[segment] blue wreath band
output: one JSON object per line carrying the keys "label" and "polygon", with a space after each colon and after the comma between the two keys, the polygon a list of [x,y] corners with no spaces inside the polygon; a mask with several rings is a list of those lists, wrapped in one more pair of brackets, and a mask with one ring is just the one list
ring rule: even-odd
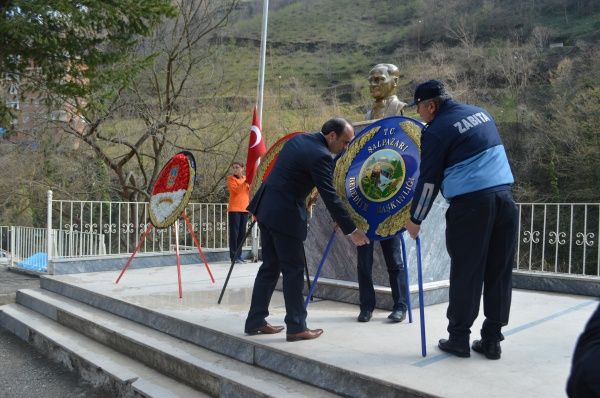
{"label": "blue wreath band", "polygon": [[373,240],[381,240],[389,238],[402,229],[408,220],[410,207],[419,175],[421,123],[408,117],[396,116],[379,120],[363,128],[356,136],[345,153],[338,159],[334,175],[334,183],[337,191],[358,227],[366,231],[369,238]]}

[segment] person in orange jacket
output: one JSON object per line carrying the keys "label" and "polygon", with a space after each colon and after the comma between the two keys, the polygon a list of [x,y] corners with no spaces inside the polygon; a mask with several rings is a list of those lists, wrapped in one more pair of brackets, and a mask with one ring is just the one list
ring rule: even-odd
{"label": "person in orange jacket", "polygon": [[242,244],[246,231],[246,227],[248,218],[248,214],[246,209],[249,203],[249,185],[244,174],[244,165],[239,162],[233,162],[231,166],[232,174],[227,177],[227,186],[229,193],[228,211],[229,233],[229,241],[230,257],[231,261],[241,262],[245,262],[241,257],[241,251],[237,259],[234,258],[238,246]]}

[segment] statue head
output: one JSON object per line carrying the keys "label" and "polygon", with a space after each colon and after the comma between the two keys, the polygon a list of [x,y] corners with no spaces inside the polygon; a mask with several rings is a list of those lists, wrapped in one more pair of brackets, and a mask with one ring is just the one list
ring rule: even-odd
{"label": "statue head", "polygon": [[370,70],[368,78],[370,92],[372,97],[376,100],[382,100],[394,95],[398,83],[399,75],[399,71],[398,67],[392,64],[382,63],[384,64],[377,64]]}

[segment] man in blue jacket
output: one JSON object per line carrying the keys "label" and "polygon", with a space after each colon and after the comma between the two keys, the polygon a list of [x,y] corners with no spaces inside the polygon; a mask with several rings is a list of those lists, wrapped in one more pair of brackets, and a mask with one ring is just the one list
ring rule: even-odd
{"label": "man in blue jacket", "polygon": [[349,122],[341,118],[334,118],[326,122],[322,127],[320,132],[296,135],[285,143],[271,172],[252,199],[248,207],[249,212],[256,216],[260,229],[263,261],[255,280],[250,309],[245,324],[245,333],[251,335],[280,333],[284,327],[267,324],[268,306],[281,271],[286,312],[287,341],[295,341],[318,338],[322,333],[322,329],[308,329],[306,325],[306,312],[302,298],[304,263],[304,248],[303,243],[307,235],[307,218],[306,199],[315,185],[330,214],[341,230],[358,246],[370,243],[366,234],[357,228],[344,207],[332,184],[334,164],[332,154],[338,154],[347,148],[354,135],[354,129]]}
{"label": "man in blue jacket", "polygon": [[500,342],[503,338],[500,328],[508,323],[511,300],[512,276],[518,221],[518,211],[512,196],[511,187],[514,181],[503,145],[492,117],[484,109],[456,102],[449,96],[442,82],[431,80],[419,85],[415,91],[413,104],[427,126],[422,130],[420,175],[411,209],[411,217],[406,226],[411,237],[416,238],[439,190],[450,203],[446,216],[446,245],[451,260],[449,302],[447,313],[449,338],[440,340],[438,345],[441,350],[460,357],[470,357],[469,341],[470,329],[478,314],[482,287],[485,319],[481,331],[481,339],[473,341],[472,350],[483,354],[489,359],[499,359],[501,355]]}

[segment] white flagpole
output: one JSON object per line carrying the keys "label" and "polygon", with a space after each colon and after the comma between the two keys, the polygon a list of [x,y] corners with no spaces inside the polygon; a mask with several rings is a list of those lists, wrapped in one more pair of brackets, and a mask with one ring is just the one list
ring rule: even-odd
{"label": "white flagpole", "polygon": [[[261,45],[260,51],[259,72],[258,80],[257,101],[256,100],[257,106],[258,116],[260,123],[262,133],[263,124],[262,121],[263,108],[264,86],[264,79],[266,59],[266,45],[267,37],[268,15],[268,7],[269,3],[268,0],[263,0],[263,15],[262,22]],[[254,259],[258,259],[258,233],[257,224],[254,224],[252,235],[252,254]],[[264,140],[264,134],[262,136]]]}
{"label": "white flagpole", "polygon": [[258,114],[261,125],[261,131],[262,129],[262,117],[263,107],[264,85],[264,81],[266,58],[267,27],[268,23],[268,7],[269,1],[265,0],[263,2],[263,8],[262,29],[261,40],[260,57],[259,68],[258,87],[257,100]]}

